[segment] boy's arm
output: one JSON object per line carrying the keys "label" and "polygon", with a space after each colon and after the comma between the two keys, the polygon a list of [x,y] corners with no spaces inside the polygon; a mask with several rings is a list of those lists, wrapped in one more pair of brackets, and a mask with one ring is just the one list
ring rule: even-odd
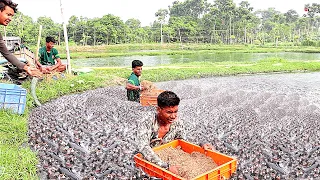
{"label": "boy's arm", "polygon": [[132,78],[132,76],[130,76],[126,84],[126,89],[129,90],[142,90],[142,86],[137,86],[136,87],[135,82]]}
{"label": "boy's arm", "polygon": [[59,67],[62,63],[60,58],[58,58],[56,59],[57,63],[51,67],[50,66],[50,71],[51,71]]}
{"label": "boy's arm", "polygon": [[151,125],[147,123],[151,122],[150,120],[146,120],[141,123],[140,123],[138,127],[139,127],[137,135],[137,148],[139,152],[143,155],[145,159],[160,166],[164,168],[168,168],[169,166],[167,163],[162,161],[159,157],[152,149],[149,144],[150,144],[150,137],[152,133],[151,127],[150,127]]}
{"label": "boy's arm", "polygon": [[42,65],[41,65],[39,56],[37,59],[36,57],[36,61],[35,59],[37,67],[40,69]]}
{"label": "boy's arm", "polygon": [[57,62],[57,63],[50,68],[50,72],[51,71],[59,67],[62,63],[59,55],[58,50],[54,49],[53,48],[53,53],[54,57]]}
{"label": "boy's arm", "polygon": [[43,57],[42,56],[41,50],[40,48],[38,53],[37,51],[38,55],[39,56],[37,56],[35,61],[38,68],[41,69],[42,65],[40,62],[40,61]]}
{"label": "boy's arm", "polygon": [[130,79],[126,84],[126,89],[129,90],[142,90],[141,87],[142,86],[136,86],[133,84],[132,83],[131,81],[130,83]]}
{"label": "boy's arm", "polygon": [[3,56],[8,61],[12,64],[19,68],[20,69],[25,69],[26,64],[22,62],[21,62],[10,52],[9,51],[7,48],[1,35],[0,36],[0,51]]}

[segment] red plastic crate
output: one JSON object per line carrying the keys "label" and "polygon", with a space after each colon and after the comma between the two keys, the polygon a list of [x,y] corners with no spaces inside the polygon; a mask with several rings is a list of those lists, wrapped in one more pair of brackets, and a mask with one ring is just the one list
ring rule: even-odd
{"label": "red plastic crate", "polygon": [[[237,160],[234,158],[218,152],[209,150],[205,150],[199,146],[182,140],[175,140],[171,142],[154,148],[152,150],[156,151],[170,147],[177,148],[175,147],[180,146],[182,150],[190,154],[195,151],[199,152],[207,156],[212,158],[214,162],[219,166],[203,174],[199,175],[191,180],[217,180],[226,179],[230,178],[232,174],[236,171],[237,167]],[[185,180],[179,176],[174,174],[169,171],[158,166],[144,159],[140,153],[134,156],[134,160],[136,164],[136,166],[142,168],[142,170],[150,176],[161,178],[164,180]]]}

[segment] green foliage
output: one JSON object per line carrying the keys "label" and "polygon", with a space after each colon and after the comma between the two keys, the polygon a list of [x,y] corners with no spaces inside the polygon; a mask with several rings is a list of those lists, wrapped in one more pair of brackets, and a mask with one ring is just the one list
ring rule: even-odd
{"label": "green foliage", "polygon": [[[27,179],[29,180],[34,179],[38,179],[37,168],[36,166],[38,162],[35,153],[30,150],[30,148],[21,146],[17,147],[9,145],[0,145],[0,164],[1,170],[0,175],[0,179],[4,180],[21,179]],[[23,132],[18,132],[21,133]]]}
{"label": "green foliage", "polygon": [[309,39],[305,39],[307,40],[302,41],[302,45],[305,46],[316,46],[317,44],[318,43]]}
{"label": "green foliage", "polygon": [[[0,137],[1,137],[0,141],[0,145],[12,145],[16,144],[16,143],[21,145],[26,139],[25,134],[19,132],[24,132],[26,133],[27,130],[26,125],[27,124],[25,120],[21,121],[19,115],[16,115],[4,110],[0,109]],[[10,121],[7,121],[7,119],[10,119]]]}
{"label": "green foliage", "polygon": [[[86,46],[137,43],[160,43],[161,37],[161,27],[162,29],[163,43],[170,43],[174,42],[185,43],[235,44],[258,44],[257,39],[261,45],[268,43],[272,43],[276,46],[282,45],[279,42],[285,43],[294,42],[294,45],[313,46],[318,46],[317,42],[319,39],[318,26],[320,22],[319,11],[319,4],[315,3],[305,5],[311,10],[307,12],[306,17],[300,17],[298,13],[294,10],[290,10],[285,13],[281,13],[275,8],[271,8],[255,11],[248,1],[243,1],[236,5],[233,0],[217,0],[209,2],[206,0],[188,0],[184,1],[175,1],[165,9],[160,9],[154,13],[157,20],[148,26],[142,27],[139,19],[130,18],[124,22],[117,16],[111,14],[107,14],[101,17],[93,18],[71,16],[68,21],[67,28],[67,33],[71,44]],[[47,36],[53,36],[57,39],[59,44],[64,41],[62,24],[54,23],[50,17],[40,17],[34,22],[30,17],[18,12],[14,17],[12,22],[7,26],[6,33],[7,36],[21,36],[27,46],[36,46],[37,40],[39,25],[43,25],[41,44],[44,45],[44,38]]]}
{"label": "green foliage", "polygon": [[0,110],[0,179],[37,179],[36,167],[37,161],[36,155],[30,149],[27,145],[28,137],[26,136],[27,132],[27,114],[22,116],[10,113],[9,111]]}

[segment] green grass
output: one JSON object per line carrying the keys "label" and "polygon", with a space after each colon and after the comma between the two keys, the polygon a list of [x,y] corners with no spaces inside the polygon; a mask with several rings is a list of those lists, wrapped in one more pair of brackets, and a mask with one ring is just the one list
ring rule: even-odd
{"label": "green grass", "polygon": [[282,59],[272,58],[270,59],[266,59],[262,61],[254,62],[223,62],[217,63],[203,62],[199,63],[195,62],[192,63],[176,64],[173,69],[172,66],[163,66],[160,68],[144,70],[143,72],[143,76],[148,78],[148,80],[153,81],[163,81],[183,79],[197,78],[215,76],[225,76],[241,74],[269,73],[274,72],[293,72],[316,71],[320,71],[320,62],[312,61],[303,62],[299,61],[287,61]]}
{"label": "green grass", "polygon": [[13,114],[9,112],[4,111],[0,111],[0,179],[37,179],[36,168],[37,159],[35,154],[30,149],[26,144],[27,140],[27,116],[21,116]]}
{"label": "green grass", "polygon": [[[271,72],[303,72],[320,71],[320,62],[314,61],[289,61],[277,58],[272,58],[254,62],[221,62],[217,63],[205,62],[196,62],[144,68],[142,78],[143,79],[155,82],[164,81],[217,76],[227,76],[241,74],[270,73]],[[38,161],[35,153],[30,150],[26,145],[28,141],[27,132],[27,120],[29,112],[34,106],[33,100],[28,91],[27,102],[27,107],[25,115],[19,116],[6,111],[0,111],[0,179],[37,179],[36,165]],[[91,89],[115,85],[124,85],[124,82],[131,72],[130,68],[103,68],[97,69],[90,73],[77,76],[67,76],[56,81],[49,79],[45,79],[39,82],[37,86],[37,95],[41,103],[44,103],[67,94],[78,93]],[[30,89],[30,81],[22,85],[29,91]]]}
{"label": "green grass", "polygon": [[13,147],[9,145],[1,145],[0,148],[0,158],[1,170],[0,179],[24,179],[28,180],[33,179],[38,179],[38,177],[36,173],[37,169],[36,168],[37,159],[35,153],[33,153],[28,147],[26,148],[18,147]]}
{"label": "green grass", "polygon": [[[243,47],[241,48],[237,48],[233,47],[233,49],[224,49],[217,47],[213,48],[205,49],[190,49],[172,50],[164,49],[156,51],[149,51],[139,52],[133,51],[115,52],[111,52],[105,51],[97,52],[91,53],[93,52],[73,52],[71,51],[70,55],[71,59],[86,58],[96,58],[109,57],[130,56],[148,56],[169,55],[183,55],[194,54],[195,52],[200,53],[210,53],[214,52],[219,53],[228,53],[232,52],[247,53],[260,53],[281,52],[293,52],[318,53],[320,52],[320,48],[307,48],[295,49],[297,48],[292,49],[272,48],[247,48]],[[66,59],[66,54],[61,53],[61,58]]]}
{"label": "green grass", "polygon": [[[69,46],[71,59],[88,58],[117,57],[120,56],[132,56],[136,55],[143,56],[171,55],[191,54],[196,51],[200,53],[214,52],[219,53],[237,52],[248,53],[257,53],[280,52],[295,52],[316,53],[320,53],[320,47],[300,46],[279,46],[277,47],[270,45],[261,46],[257,45],[230,45],[208,44],[182,44],[178,43],[162,44],[164,45],[152,43],[150,44],[122,44],[112,45],[90,46]],[[61,58],[66,59],[65,50],[63,46],[56,46],[56,47],[60,53]],[[35,50],[37,48],[33,47],[31,49]]]}

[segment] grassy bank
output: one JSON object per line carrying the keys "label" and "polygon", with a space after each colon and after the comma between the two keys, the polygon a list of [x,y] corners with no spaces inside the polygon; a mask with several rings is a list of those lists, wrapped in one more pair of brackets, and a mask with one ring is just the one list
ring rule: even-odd
{"label": "grassy bank", "polygon": [[[320,53],[320,47],[292,46],[280,46],[276,47],[271,45],[260,46],[256,45],[222,45],[200,44],[188,44],[172,43],[170,44],[124,44],[112,45],[90,46],[69,46],[71,59],[84,58],[96,58],[107,57],[130,56],[138,55],[141,56],[172,55],[191,54],[196,52],[201,53],[213,52],[220,53],[236,52],[249,53],[256,53],[279,52],[295,52],[316,53]],[[56,46],[56,47],[60,53],[62,59],[66,59],[65,50],[63,46]],[[35,47],[32,48],[35,49]]]}
{"label": "grassy bank", "polygon": [[27,144],[28,138],[26,134],[27,130],[27,115],[23,116],[16,115],[9,112],[0,111],[0,179],[37,179],[36,170],[36,166],[37,161],[36,154],[31,151]]}
{"label": "grassy bank", "polygon": [[[256,62],[227,62],[215,63],[203,62],[199,63],[177,64],[166,66],[152,67],[144,68],[143,75],[143,79],[155,82],[164,81],[185,79],[218,76],[225,76],[241,74],[251,74],[277,72],[305,72],[320,71],[320,62],[312,61],[288,61],[281,59],[272,58]],[[28,92],[27,103],[28,107],[25,114],[21,116],[12,114],[6,111],[0,111],[0,179],[37,179],[36,167],[37,161],[36,155],[28,148],[27,143],[28,139],[27,134],[27,123],[28,113],[34,108],[33,101]],[[86,90],[115,85],[124,85],[125,80],[131,72],[131,68],[101,68],[87,74],[76,76],[67,76],[66,78],[57,80],[45,79],[39,82],[37,86],[37,94],[41,104],[64,95],[82,92]],[[22,87],[30,90],[30,82],[25,82]]]}

